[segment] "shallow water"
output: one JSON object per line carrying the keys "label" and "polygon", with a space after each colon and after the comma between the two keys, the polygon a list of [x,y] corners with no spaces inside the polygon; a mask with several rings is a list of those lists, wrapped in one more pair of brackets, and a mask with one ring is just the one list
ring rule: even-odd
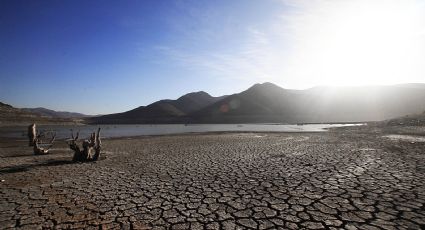
{"label": "shallow water", "polygon": [[[58,125],[41,125],[37,126],[38,130],[50,131],[55,131],[59,139],[69,138],[71,135],[71,128],[74,132],[79,131],[81,138],[87,138],[91,132],[95,131],[99,127],[101,127],[101,136],[106,138],[111,137],[123,137],[149,135],[161,135],[187,133],[210,132],[224,132],[228,131],[257,132],[322,132],[327,131],[328,128],[337,127],[358,125],[360,124],[317,124],[295,125],[271,124],[192,124],[188,125],[182,124],[161,124],[157,125],[86,125],[82,126]],[[0,137],[21,138],[26,138],[27,132],[27,127],[23,126],[18,126],[14,127],[0,127]]]}
{"label": "shallow water", "polygon": [[420,136],[406,135],[387,135],[383,137],[389,138],[393,140],[400,140],[414,142],[425,142],[425,137]]}

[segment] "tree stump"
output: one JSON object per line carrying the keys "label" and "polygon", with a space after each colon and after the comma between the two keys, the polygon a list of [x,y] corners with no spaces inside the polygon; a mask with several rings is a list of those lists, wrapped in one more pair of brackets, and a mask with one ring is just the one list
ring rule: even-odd
{"label": "tree stump", "polygon": [[51,139],[49,143],[45,144],[42,143],[42,138],[45,137],[46,133],[44,131],[40,132],[38,132],[36,128],[36,124],[32,123],[28,128],[28,132],[29,146],[33,146],[33,150],[35,155],[43,155],[48,154],[49,149],[53,146],[53,142],[55,141],[56,133],[50,132],[51,136]]}
{"label": "tree stump", "polygon": [[88,140],[84,140],[82,144],[82,149],[78,146],[77,142],[79,134],[79,132],[78,131],[76,136],[75,138],[72,132],[71,136],[71,140],[70,138],[68,144],[70,148],[70,149],[74,151],[73,161],[85,162],[86,161],[96,161],[99,159],[100,155],[101,147],[100,132],[100,128],[98,128],[97,133],[93,132]]}

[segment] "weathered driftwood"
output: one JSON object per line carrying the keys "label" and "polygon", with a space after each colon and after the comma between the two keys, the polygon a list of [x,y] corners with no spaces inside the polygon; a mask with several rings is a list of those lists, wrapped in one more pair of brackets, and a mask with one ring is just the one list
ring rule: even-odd
{"label": "weathered driftwood", "polygon": [[68,145],[74,152],[73,160],[76,161],[82,161],[80,162],[89,161],[95,161],[99,159],[100,155],[101,147],[100,132],[100,128],[98,128],[97,133],[93,132],[88,140],[84,140],[82,144],[82,149],[78,146],[77,142],[79,135],[79,131],[74,138],[74,135],[72,131],[71,137],[72,138],[68,140]]}
{"label": "weathered driftwood", "polygon": [[53,142],[55,141],[56,133],[52,132],[49,132],[51,136],[50,142],[46,144],[42,143],[42,138],[46,137],[46,132],[42,131],[38,132],[36,128],[36,124],[31,124],[28,128],[28,130],[29,146],[33,146],[33,150],[35,155],[41,155],[48,154],[49,149],[53,146]]}
{"label": "weathered driftwood", "polygon": [[28,126],[28,134],[29,142],[29,146],[34,146],[36,135],[36,125],[34,124],[32,124]]}

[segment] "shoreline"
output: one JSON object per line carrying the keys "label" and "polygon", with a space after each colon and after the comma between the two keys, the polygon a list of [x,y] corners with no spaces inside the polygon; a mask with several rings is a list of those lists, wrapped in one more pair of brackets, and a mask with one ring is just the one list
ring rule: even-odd
{"label": "shoreline", "polygon": [[[94,125],[85,125],[81,126],[67,125],[38,125],[39,130],[54,130],[57,135],[56,139],[67,139],[70,134],[70,130],[79,131],[85,136],[90,134],[95,129],[99,127],[102,129],[101,134],[104,138],[119,137],[123,138],[128,137],[147,136],[168,135],[196,134],[207,133],[236,133],[241,132],[252,133],[268,133],[280,132],[284,133],[321,132],[327,132],[333,128],[337,127],[360,126],[357,124],[315,124],[299,126],[295,125],[260,124],[246,124],[242,125],[238,124],[233,124],[211,125],[208,124],[192,126],[180,125],[164,125],[104,125],[100,126]],[[20,126],[11,126],[9,127],[0,127],[0,137],[12,137],[18,139],[25,139],[27,130],[26,127]]]}
{"label": "shoreline", "polygon": [[[141,135],[125,136],[103,137],[101,139],[108,140],[124,140],[133,139],[133,140],[150,138],[159,137],[167,137],[190,136],[215,135],[238,134],[264,134],[268,135],[279,134],[307,134],[334,133],[338,133],[346,135],[352,133],[360,133],[372,135],[372,134],[376,135],[377,134],[382,136],[389,135],[400,135],[416,137],[421,137],[425,136],[425,127],[396,126],[386,127],[380,127],[364,125],[365,126],[352,126],[336,127],[326,128],[322,131],[235,131],[216,131],[194,132],[173,133],[163,134],[155,134]],[[26,135],[21,137],[0,137],[0,142],[15,141],[23,142],[27,141]],[[57,141],[64,141],[69,138],[56,138]],[[412,127],[417,132],[411,131]]]}

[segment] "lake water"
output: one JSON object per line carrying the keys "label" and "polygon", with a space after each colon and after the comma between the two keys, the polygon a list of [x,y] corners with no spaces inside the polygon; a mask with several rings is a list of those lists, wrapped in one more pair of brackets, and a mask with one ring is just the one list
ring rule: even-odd
{"label": "lake water", "polygon": [[425,137],[421,136],[405,135],[387,135],[383,137],[389,138],[393,140],[400,141],[398,140],[413,142],[425,142]]}
{"label": "lake water", "polygon": [[[158,125],[91,125],[77,126],[43,125],[37,126],[37,130],[54,131],[57,133],[56,137],[60,139],[70,138],[72,128],[75,132],[80,130],[80,138],[88,138],[90,133],[101,127],[101,136],[105,138],[112,137],[124,137],[150,135],[164,135],[171,134],[192,133],[215,132],[222,132],[231,131],[235,132],[239,131],[244,132],[322,132],[327,131],[328,128],[345,126],[362,125],[360,124],[315,124],[295,125],[273,124],[192,124],[188,125],[180,124],[162,124]],[[27,132],[27,127],[23,126],[18,126],[14,127],[0,127],[0,137],[21,138],[26,138]]]}

